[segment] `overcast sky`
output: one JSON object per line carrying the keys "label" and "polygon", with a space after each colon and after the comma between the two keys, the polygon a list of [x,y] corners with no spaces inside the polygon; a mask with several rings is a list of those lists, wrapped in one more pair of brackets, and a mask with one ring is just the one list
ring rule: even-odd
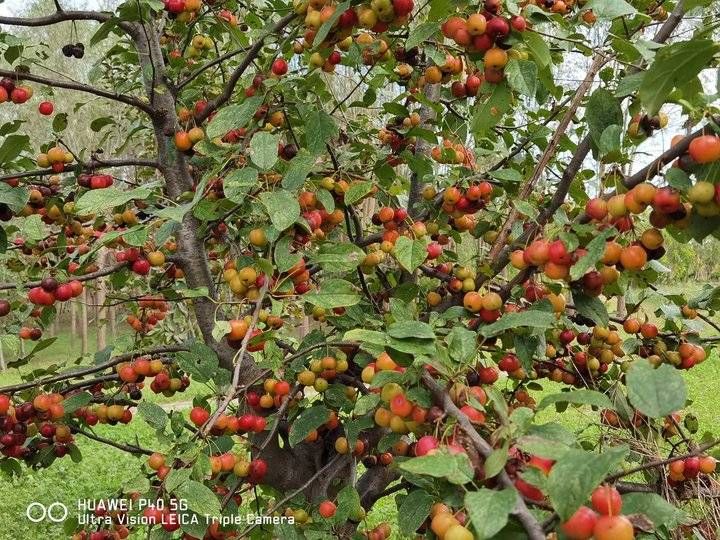
{"label": "overcast sky", "polygon": [[18,14],[21,10],[24,3],[23,0],[6,0],[2,3],[0,3],[0,15],[5,16],[10,16]]}

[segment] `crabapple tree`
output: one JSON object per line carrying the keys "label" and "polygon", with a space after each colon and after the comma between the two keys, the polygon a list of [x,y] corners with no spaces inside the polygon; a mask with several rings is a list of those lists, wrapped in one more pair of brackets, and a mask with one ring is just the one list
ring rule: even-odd
{"label": "crabapple tree", "polygon": [[[143,457],[114,496],[151,499],[141,526],[127,527],[120,511],[99,528],[66,522],[65,533],[76,540],[128,538],[432,538],[629,539],[639,535],[712,537],[720,521],[712,435],[705,435],[687,402],[684,372],[714,357],[720,289],[702,283],[697,294],[667,293],[658,284],[668,237],[695,247],[720,236],[720,109],[708,75],[719,59],[718,0],[369,0],[126,0],[110,11],[72,10],[57,2],[54,11],[38,16],[0,16],[0,167],[1,344],[20,382],[0,389],[0,469],[12,475],[82,456],[85,437]],[[125,311],[123,338],[72,366],[54,365],[30,372],[22,368],[55,340],[43,336],[65,304],[103,287],[102,305]],[[95,425],[146,422],[156,435],[151,448],[97,434]],[[71,31],[72,42],[54,51],[35,38],[34,29],[56,25]],[[148,397],[186,392],[190,386],[194,397],[188,411],[165,411]],[[245,508],[270,518],[259,524],[186,519],[237,515]],[[398,509],[393,523],[373,519],[374,504],[388,497]],[[88,63],[79,81],[53,68],[59,62]],[[70,133],[80,124],[91,127],[92,142],[74,143]],[[582,427],[563,421],[568,415],[582,418]]]}

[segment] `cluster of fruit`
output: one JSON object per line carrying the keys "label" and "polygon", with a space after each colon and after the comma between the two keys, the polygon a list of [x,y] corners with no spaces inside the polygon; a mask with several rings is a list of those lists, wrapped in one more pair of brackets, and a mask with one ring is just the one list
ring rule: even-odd
{"label": "cluster of fruit", "polygon": [[[323,240],[327,234],[344,221],[344,212],[339,208],[335,208],[332,212],[328,212],[317,199],[316,193],[309,191],[304,191],[299,194],[298,200],[302,211],[302,215],[312,233],[311,239],[316,240]],[[321,188],[331,183],[323,179],[321,182]]]}
{"label": "cluster of fruit", "polygon": [[[237,269],[234,261],[229,261],[224,265],[223,278],[228,285],[233,294],[240,298],[245,298],[251,301],[256,301],[259,297],[260,289],[265,282],[266,276],[260,273],[252,266],[247,266]],[[235,340],[244,338],[245,332],[238,334],[239,327],[232,335],[231,339]]]}
{"label": "cluster of fruit", "polygon": [[15,404],[9,396],[0,393],[0,451],[4,456],[28,460],[37,454],[40,450],[52,446],[54,456],[62,457],[68,454],[70,450],[69,446],[73,440],[70,428],[66,425],[54,423],[65,415],[63,403],[64,398],[61,394],[53,393],[42,393],[37,395],[31,400]]}
{"label": "cluster of fruit", "polygon": [[80,419],[89,426],[93,426],[99,423],[112,425],[121,424],[127,424],[132,420],[133,416],[132,411],[128,408],[118,404],[99,404],[91,407],[83,407],[79,409],[74,413],[76,417]]}
{"label": "cluster of fruit", "polygon": [[[659,331],[656,325],[648,322],[641,323],[638,319],[631,317],[624,321],[623,328],[629,335],[638,335],[643,339],[643,343],[638,347],[637,352],[640,357],[647,358],[652,364],[657,366],[663,363],[669,363],[679,368],[688,369],[704,361],[708,355],[702,346],[685,341],[675,343],[667,342],[659,338]],[[689,319],[694,318],[692,309],[685,305],[681,311],[684,317]],[[677,350],[671,350],[671,346]]]}
{"label": "cluster of fruit", "polygon": [[35,305],[42,306],[51,306],[56,301],[64,302],[77,297],[83,292],[83,286],[82,282],[75,280],[64,283],[59,283],[54,277],[46,277],[41,281],[39,286],[31,288],[28,292],[28,300]]}
{"label": "cluster of fruit", "polygon": [[323,392],[328,388],[329,382],[334,380],[338,374],[347,372],[349,365],[342,352],[337,353],[340,358],[332,356],[326,356],[320,359],[314,359],[310,361],[308,368],[298,373],[296,379],[299,384],[308,387],[312,387],[319,392]]}
{"label": "cluster of fruit", "polygon": [[267,465],[264,459],[257,458],[249,461],[244,457],[229,452],[219,455],[215,455],[210,457],[211,470],[213,475],[232,472],[236,476],[254,484],[260,483],[264,477],[267,471]]}
{"label": "cluster of fruit", "polygon": [[0,104],[9,101],[15,104],[22,104],[28,101],[33,96],[33,90],[30,86],[24,85],[17,85],[16,82],[9,78],[5,77],[5,78],[0,79]]}
{"label": "cluster of fruit", "polygon": [[439,163],[448,164],[464,165],[468,168],[473,169],[475,164],[474,156],[471,150],[467,148],[461,143],[454,143],[446,138],[440,146],[436,146],[432,148],[431,153],[432,158]]}
{"label": "cluster of fruit", "polygon": [[[119,523],[114,523],[112,529],[102,529],[89,531],[83,530],[77,531],[72,535],[71,540],[123,540],[129,537],[130,531],[126,526]],[[117,512],[112,517],[117,520],[127,519],[121,516],[125,512]]]}
{"label": "cluster of fruit", "polygon": [[688,480],[696,479],[700,473],[707,475],[715,473],[717,460],[710,456],[690,456],[683,459],[679,459],[668,464],[667,470],[669,483],[672,485],[678,485]]}
{"label": "cluster of fruit", "polygon": [[129,314],[125,321],[137,332],[141,334],[145,334],[151,331],[160,321],[164,320],[168,313],[170,308],[170,304],[161,297],[144,296],[138,300],[138,312]]}
{"label": "cluster of fruit", "polygon": [[[446,505],[442,503],[436,503],[431,508],[429,520],[429,529],[441,540],[472,540],[475,538],[472,532],[466,526],[468,519],[467,515],[463,512],[454,512]],[[424,527],[427,528],[427,522]]]}
{"label": "cluster of fruit", "polygon": [[202,128],[196,126],[187,131],[182,130],[175,133],[174,138],[175,147],[180,151],[186,153],[191,153],[193,146],[205,138],[205,134]]}
{"label": "cluster of fruit", "polygon": [[160,251],[153,251],[145,252],[139,248],[133,247],[116,251],[115,256],[116,261],[120,263],[124,262],[129,264],[132,271],[137,274],[143,276],[147,275],[150,271],[151,267],[156,267],[163,266],[166,260],[165,255]]}
{"label": "cluster of fruit", "polygon": [[203,5],[202,0],[164,0],[164,8],[170,18],[186,23],[194,20],[201,9]]}
{"label": "cluster of fruit", "polygon": [[93,174],[83,173],[77,176],[77,182],[79,186],[88,189],[101,189],[109,187],[113,185],[114,179],[112,175],[106,174]]}
{"label": "cluster of fruit", "polygon": [[[221,414],[213,426],[211,433],[218,435],[226,433],[230,434],[243,433],[259,433],[265,430],[266,425],[266,421],[264,417],[256,414],[249,413],[245,413],[238,416]],[[210,417],[209,411],[203,407],[197,406],[190,410],[190,420],[195,426],[200,427],[204,425]],[[246,397],[246,403],[252,408],[260,411],[260,392],[250,391]]]}
{"label": "cluster of fruit", "polygon": [[591,496],[592,509],[586,506],[582,506],[565,522],[561,526],[561,530],[569,540],[588,540],[592,538],[596,540],[631,540],[635,538],[634,527],[630,520],[620,513],[623,505],[621,496],[615,487],[608,485],[602,485],[594,490]]}
{"label": "cluster of fruit", "polygon": [[185,53],[186,57],[191,58],[196,58],[201,56],[208,51],[214,50],[214,40],[208,36],[197,34],[190,40],[190,45],[186,48]]}
{"label": "cluster of fruit", "polygon": [[53,147],[49,148],[47,152],[39,154],[36,158],[37,166],[41,168],[51,168],[53,172],[60,174],[65,171],[65,165],[72,163],[74,160],[73,154],[58,146]]}

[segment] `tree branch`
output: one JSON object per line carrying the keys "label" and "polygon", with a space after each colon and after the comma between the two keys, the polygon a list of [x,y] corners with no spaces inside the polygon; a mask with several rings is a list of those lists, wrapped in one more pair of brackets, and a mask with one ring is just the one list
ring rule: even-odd
{"label": "tree branch", "polygon": [[198,124],[204,121],[216,110],[230,100],[237,84],[247,68],[249,67],[260,52],[267,37],[277,34],[296,18],[296,14],[292,12],[281,19],[272,27],[258,38],[248,50],[245,56],[238,66],[231,75],[221,94],[213,100],[205,107],[203,111],[195,115],[195,120]]}
{"label": "tree branch", "polygon": [[87,20],[101,22],[105,22],[109,20],[113,17],[112,13],[107,12],[87,11],[59,11],[51,15],[33,18],[0,16],[0,25],[27,27],[37,27],[48,26],[67,21],[74,21]]}
{"label": "tree branch", "polygon": [[155,115],[155,110],[148,104],[135,97],[115,93],[81,83],[55,80],[25,72],[0,69],[0,77],[8,77],[14,79],[29,81],[53,87],[73,90],[94,95],[125,104],[136,108],[146,113],[151,116]]}
{"label": "tree branch", "polygon": [[720,438],[718,440],[706,443],[699,446],[694,450],[686,454],[674,456],[666,459],[654,460],[638,466],[608,476],[605,480],[607,482],[612,482],[619,479],[636,473],[666,465],[676,461],[683,460],[687,458],[700,455],[707,450],[720,444]]}
{"label": "tree branch", "polygon": [[121,443],[99,436],[79,428],[72,427],[71,430],[74,433],[80,434],[88,438],[126,452],[138,455],[149,455],[153,454],[153,451],[134,445]]}
{"label": "tree branch", "polygon": [[[487,459],[494,451],[493,447],[481,437],[465,414],[460,411],[440,385],[429,373],[425,372],[422,376],[422,380],[431,392],[436,402],[444,409],[447,414],[456,419],[459,426],[467,435],[480,454]],[[522,498],[518,495],[516,505],[512,512],[524,528],[530,540],[544,540],[545,536],[542,526],[528,508]],[[514,484],[504,469],[498,476],[500,483],[505,487],[516,491]]]}
{"label": "tree branch", "polygon": [[[533,173],[520,189],[518,198],[524,200],[528,198],[536,183],[543,173],[550,160],[555,154],[561,140],[568,128],[585,95],[591,87],[599,70],[608,62],[608,58],[604,55],[597,54],[586,74],[584,79],[575,92],[573,98],[546,148],[536,166]],[[491,261],[496,258],[505,245],[512,227],[520,214],[517,208],[513,207],[490,250],[488,257]]]}
{"label": "tree branch", "polygon": [[0,388],[0,393],[8,394],[27,389],[46,385],[62,381],[76,378],[102,371],[106,369],[141,356],[152,356],[165,353],[171,353],[189,350],[186,345],[170,345],[146,349],[142,349],[132,352],[121,354],[103,363],[83,368],[62,373],[49,377],[25,383],[21,383],[7,386]]}
{"label": "tree branch", "polygon": [[[77,164],[82,170],[99,170],[111,168],[117,168],[129,166],[148,167],[157,169],[161,169],[162,165],[156,161],[148,159],[132,158],[128,158],[101,160],[94,158],[89,161]],[[20,172],[13,174],[11,173],[0,175],[0,181],[11,179],[32,177],[56,174],[51,168]]]}
{"label": "tree branch", "polygon": [[[125,261],[99,270],[95,272],[90,273],[75,277],[76,276],[71,276],[73,280],[75,280],[83,282],[93,280],[113,273],[128,264]],[[23,284],[19,287],[17,283],[0,283],[0,290],[11,290],[19,288],[23,288],[28,289],[40,286],[42,281],[36,281],[34,282],[28,282]]]}

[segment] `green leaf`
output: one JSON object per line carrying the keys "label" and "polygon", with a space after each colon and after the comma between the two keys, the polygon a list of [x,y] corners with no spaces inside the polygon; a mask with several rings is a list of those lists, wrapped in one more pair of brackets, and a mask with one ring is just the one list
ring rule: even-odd
{"label": "green leaf", "polygon": [[21,342],[18,336],[9,334],[0,335],[0,347],[2,347],[5,355],[15,356],[19,356],[21,351]]}
{"label": "green leaf", "polygon": [[[500,122],[504,115],[510,109],[512,95],[507,84],[504,82],[494,85],[490,85],[492,89],[490,96],[482,102],[476,104],[471,125],[471,129],[474,135],[479,138],[485,135],[489,130]],[[477,102],[481,101],[479,96],[476,100]]]}
{"label": "green leaf", "polygon": [[623,16],[635,14],[638,11],[631,5],[624,0],[591,0],[582,8],[585,10],[592,10],[598,19],[611,20]]}
{"label": "green leaf", "polygon": [[476,337],[476,333],[461,326],[454,326],[445,340],[448,344],[448,353],[453,362],[458,363],[463,363],[471,361],[475,358],[477,345]]}
{"label": "green leaf", "polygon": [[394,255],[400,265],[408,271],[412,272],[420,266],[427,259],[427,240],[425,237],[414,240],[405,236],[401,236],[396,240]]}
{"label": "green leaf", "polygon": [[202,383],[212,380],[219,366],[219,360],[217,354],[209,347],[203,343],[194,343],[188,351],[179,352],[176,357],[179,368],[191,375],[192,379]]}
{"label": "green leaf", "polygon": [[432,328],[429,324],[419,321],[402,321],[390,325],[387,330],[388,335],[394,338],[401,339],[407,338],[426,339],[435,339],[435,334]]}
{"label": "green leaf", "polygon": [[428,21],[415,26],[410,32],[405,44],[405,49],[408,50],[420,45],[440,30],[440,21]]}
{"label": "green leaf", "polygon": [[337,496],[337,512],[333,519],[333,522],[338,524],[346,522],[348,518],[358,516],[358,513],[362,511],[359,493],[357,491],[352,485],[347,485],[341,489]]}
{"label": "green leaf", "polygon": [[628,395],[631,404],[642,413],[653,418],[663,417],[684,407],[687,399],[687,390],[684,378],[677,369],[668,364],[663,364],[655,369],[647,360],[636,360],[632,364],[626,376]]}
{"label": "green leaf", "polygon": [[107,188],[90,190],[85,193],[77,200],[75,210],[79,214],[95,214],[116,206],[120,206],[134,199],[146,199],[151,193],[151,189],[147,187],[136,188],[128,191],[124,191],[117,187],[113,186]]}
{"label": "green leaf", "polygon": [[422,524],[429,515],[432,506],[434,502],[434,498],[424,490],[414,490],[402,499],[402,503],[399,505],[397,516],[400,532],[407,536],[414,536],[415,532]]}
{"label": "green leaf", "polygon": [[344,196],[344,203],[348,206],[354,204],[362,199],[372,191],[374,185],[369,181],[352,182]]}
{"label": "green leaf", "polygon": [[597,391],[586,389],[580,389],[567,392],[561,392],[548,395],[543,398],[537,407],[538,411],[556,403],[566,403],[581,404],[595,406],[605,409],[615,409],[608,396]]}
{"label": "green leaf", "polygon": [[15,134],[6,136],[0,148],[0,166],[8,164],[17,158],[24,149],[28,147],[30,139],[28,135],[20,135]]}
{"label": "green leaf", "polygon": [[360,248],[354,244],[346,243],[329,243],[321,246],[319,250],[311,259],[314,264],[319,264],[325,272],[340,273],[345,273],[355,270],[363,260],[365,256],[365,252]]}
{"label": "green leaf", "polygon": [[297,252],[293,253],[289,250],[293,241],[292,237],[287,235],[280,238],[277,242],[274,249],[273,256],[279,273],[287,272],[289,270],[302,259],[302,254]]}
{"label": "green leaf", "polygon": [[264,101],[264,95],[258,94],[247,99],[241,103],[230,105],[220,109],[209,123],[206,130],[206,134],[209,139],[213,139],[218,137],[222,137],[233,129],[237,129],[246,127]]}
{"label": "green leaf", "polygon": [[511,88],[520,94],[527,97],[534,98],[537,89],[538,77],[538,66],[534,61],[511,59],[507,64],[504,70],[505,75]]}
{"label": "green leaf", "polygon": [[569,449],[568,445],[564,443],[537,435],[528,435],[518,439],[517,444],[522,450],[530,454],[545,458],[556,460],[562,459],[562,455]]}
{"label": "green leaf", "polygon": [[656,528],[665,526],[669,529],[674,529],[681,524],[688,523],[689,516],[681,509],[676,507],[668,502],[656,493],[629,493],[622,496],[623,504],[623,513],[628,514],[642,514],[648,517],[652,521]]}
{"label": "green leaf", "polygon": [[487,478],[491,478],[497,475],[503,470],[508,459],[508,448],[503,446],[494,450],[486,460],[484,465],[485,477]]}
{"label": "green leaf", "polygon": [[131,477],[122,483],[122,488],[125,493],[137,492],[142,494],[147,492],[150,488],[150,483],[148,478],[143,474],[138,474],[137,476]]}
{"label": "green leaf", "polygon": [[450,11],[453,4],[452,0],[431,0],[430,3],[431,8],[428,17],[431,20],[443,20],[447,17],[447,13]]}
{"label": "green leaf", "polygon": [[318,201],[322,206],[328,213],[332,213],[335,209],[335,201],[331,193],[327,190],[323,189],[319,189],[316,193],[316,197]]}
{"label": "green leaf", "polygon": [[317,155],[326,152],[326,145],[338,132],[338,127],[333,117],[319,108],[314,108],[304,118],[306,134],[307,149],[312,154]]}
{"label": "green leaf", "polygon": [[600,299],[583,293],[576,292],[573,296],[574,305],[576,310],[582,315],[590,319],[600,326],[607,326],[609,322],[609,315],[606,307]]}
{"label": "green leaf", "polygon": [[90,124],[91,131],[98,132],[103,129],[102,128],[116,123],[112,117],[107,116],[105,117],[100,117],[93,120]]}
{"label": "green leaf", "polygon": [[290,427],[289,434],[289,443],[292,448],[304,439],[313,431],[329,420],[330,416],[330,411],[323,405],[315,405],[301,413],[299,417],[295,419]]}
{"label": "green leaf", "polygon": [[46,235],[45,230],[45,226],[40,215],[34,214],[23,219],[20,225],[21,235],[30,241],[35,242],[44,239]]}
{"label": "green leaf", "polygon": [[645,75],[644,70],[639,72],[628,75],[619,80],[614,94],[619,98],[623,98],[635,93],[640,87]]}
{"label": "green leaf", "polygon": [[304,300],[314,305],[327,309],[331,309],[337,307],[345,307],[354,305],[360,302],[360,297],[357,293],[355,287],[348,281],[341,279],[329,279],[324,281],[319,285],[319,289],[306,293],[303,297]]}
{"label": "green leaf", "polygon": [[474,470],[467,454],[462,453],[456,454],[452,454],[445,450],[440,450],[435,453],[415,458],[402,462],[399,466],[400,469],[413,474],[425,475],[437,478],[445,478],[451,483],[459,485],[465,484],[471,481],[474,476]]}
{"label": "green leaf", "polygon": [[68,117],[67,113],[59,113],[54,116],[52,123],[52,128],[54,132],[58,133],[63,131],[67,128],[68,122]]}
{"label": "green leaf", "polygon": [[611,236],[617,233],[612,229],[607,229],[598,235],[589,242],[586,247],[587,253],[578,260],[570,269],[570,278],[574,281],[580,279],[585,273],[596,265],[598,261],[602,258],[605,251],[607,239]]}
{"label": "green leaf", "polygon": [[619,158],[620,154],[623,131],[621,125],[610,125],[603,130],[598,142],[598,150],[601,156],[607,156],[613,160]]}
{"label": "green leaf", "polygon": [[521,33],[525,42],[535,58],[537,59],[541,66],[546,67],[550,65],[552,60],[548,44],[546,38],[531,30]]}
{"label": "green leaf", "polygon": [[708,65],[712,58],[720,49],[720,44],[708,39],[694,39],[689,41],[675,43],[667,45],[657,52],[654,60],[645,73],[638,95],[646,110],[649,115],[655,115],[666,101],[668,96],[675,87],[681,87],[689,80],[695,77]]}
{"label": "green leaf", "polygon": [[305,149],[301,149],[295,157],[289,162],[289,166],[283,178],[282,183],[282,187],[293,192],[303,186],[307,176],[311,171],[315,162],[315,157]]}
{"label": "green leaf", "polygon": [[189,480],[179,486],[176,490],[174,494],[177,499],[185,500],[189,509],[201,516],[220,516],[222,512],[219,499],[212,490],[203,484],[194,480]]}
{"label": "green leaf", "polygon": [[355,404],[353,411],[356,416],[362,416],[374,410],[380,402],[380,395],[376,394],[366,394],[358,398]]}
{"label": "green leaf", "polygon": [[278,151],[279,135],[262,131],[256,133],[252,138],[250,142],[250,157],[253,163],[262,170],[266,171],[272,168],[278,160]]}
{"label": "green leaf", "polygon": [[140,416],[152,427],[159,430],[163,430],[167,424],[168,416],[166,412],[158,405],[147,401],[143,401],[138,406],[137,410]]}
{"label": "green leaf", "polygon": [[535,310],[530,311],[509,313],[504,314],[499,320],[494,323],[485,326],[480,329],[480,333],[486,337],[494,336],[506,330],[519,327],[546,328],[552,327],[556,320],[555,315],[552,313]]}
{"label": "green leaf", "polygon": [[339,18],[352,4],[352,0],[346,0],[346,1],[338,5],[329,19],[320,26],[313,42],[313,47],[318,47],[327,37],[330,32],[337,22]]}
{"label": "green leaf", "polygon": [[29,193],[27,189],[21,186],[13,187],[4,182],[0,182],[0,201],[5,204],[15,213],[19,212],[29,200]]}
{"label": "green leaf", "polygon": [[588,126],[588,130],[595,149],[599,148],[602,135],[607,127],[614,125],[623,126],[623,115],[619,99],[614,96],[612,92],[603,88],[596,89],[588,100],[585,110],[585,116]]}
{"label": "green leaf", "polygon": [[494,537],[499,532],[507,525],[509,516],[517,504],[518,493],[513,489],[505,489],[498,491],[481,488],[480,490],[468,492],[465,496],[464,502],[471,522],[478,538],[482,540]]}
{"label": "green leaf", "polygon": [[665,180],[667,181],[668,185],[682,192],[686,192],[692,185],[692,181],[688,175],[688,174],[678,167],[670,167],[664,175]]}
{"label": "green leaf", "polygon": [[164,489],[172,493],[182,485],[189,480],[192,473],[192,468],[173,468],[167,476],[164,482]]}
{"label": "green leaf", "polygon": [[92,395],[88,392],[84,391],[77,394],[75,394],[66,399],[62,403],[63,407],[66,414],[72,413],[81,408],[89,404],[92,399]]}
{"label": "green leaf", "polygon": [[[523,180],[523,176],[520,172],[515,169],[501,169],[494,171],[490,171],[489,174],[492,178],[506,182],[518,183]],[[519,201],[513,201],[516,203]]]}
{"label": "green leaf", "polygon": [[258,171],[250,167],[246,167],[241,169],[237,169],[232,171],[223,178],[223,191],[226,198],[237,204],[244,204],[247,200],[247,195],[251,189],[258,186]]}
{"label": "green leaf", "polygon": [[273,225],[279,231],[283,231],[295,223],[300,216],[300,207],[296,196],[287,191],[281,190],[261,193],[259,197],[266,209]]}
{"label": "green leaf", "polygon": [[628,447],[621,447],[605,448],[601,454],[570,449],[554,465],[547,479],[547,491],[555,509],[563,521],[568,519],[589,497],[594,488],[598,486],[609,473],[621,464],[628,451]]}

